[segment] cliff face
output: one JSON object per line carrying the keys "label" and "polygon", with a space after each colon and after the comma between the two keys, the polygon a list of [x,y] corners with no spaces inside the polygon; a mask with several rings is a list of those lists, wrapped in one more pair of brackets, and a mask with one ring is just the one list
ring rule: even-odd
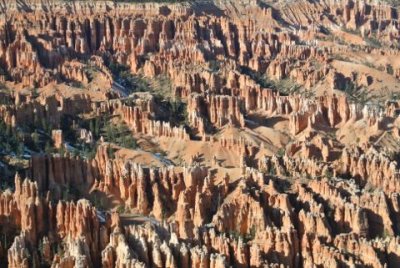
{"label": "cliff face", "polygon": [[[377,238],[383,236],[393,236],[398,230],[396,219],[400,217],[398,209],[398,198],[381,184],[382,188],[371,192],[359,190],[354,181],[324,178],[320,180],[313,179],[307,184],[295,183],[293,190],[294,199],[280,190],[279,181],[253,169],[248,169],[244,177],[235,183],[229,182],[229,177],[211,178],[206,167],[195,166],[179,171],[174,168],[146,169],[135,163],[109,159],[105,148],[100,148],[95,159],[89,162],[71,158],[36,158],[32,163],[33,175],[36,169],[36,184],[16,177],[16,189],[14,194],[6,192],[2,194],[2,214],[12,219],[23,235],[16,238],[8,254],[9,260],[22,265],[25,260],[15,252],[14,247],[29,247],[19,244],[37,245],[43,236],[66,241],[70,256],[56,259],[52,262],[91,263],[95,264],[101,254],[102,264],[108,267],[131,265],[187,266],[189,262],[199,261],[218,266],[230,263],[241,266],[253,265],[258,266],[270,258],[281,264],[297,267],[301,264],[319,265],[328,260],[334,265],[357,263],[379,266],[385,263],[396,263],[395,252],[384,259],[377,257],[364,258],[360,250],[364,248],[374,256],[378,250],[393,251],[398,243],[395,238],[387,239]],[[157,223],[148,222],[146,229],[138,229],[133,226],[121,228],[125,220],[116,214],[105,220],[84,199],[77,202],[59,202],[55,206],[49,200],[56,198],[57,188],[72,183],[88,193],[98,191],[115,196],[128,208],[142,215],[152,215]],[[317,166],[311,161],[305,163],[286,157],[265,164],[288,177],[297,170],[302,174],[308,174],[308,169],[314,170],[313,177],[323,173],[324,167]],[[45,199],[39,197],[37,186],[49,175],[49,187],[42,190],[52,189]],[[155,238],[162,229],[169,232],[170,238]],[[38,171],[43,162],[47,165],[42,177]],[[38,222],[47,214],[48,223]],[[371,238],[375,238],[376,245],[366,241]],[[342,250],[347,250],[353,254],[351,258]],[[350,243],[356,243],[357,247],[348,248]],[[64,163],[64,167],[57,168],[58,163]],[[81,248],[77,253],[73,253],[75,247]],[[180,239],[193,242],[183,244]],[[70,169],[71,164],[80,168]],[[199,241],[203,247],[195,246]]]}
{"label": "cliff face", "polygon": [[[226,16],[209,17],[200,15],[192,16],[202,11],[194,6],[149,4],[136,5],[110,2],[94,3],[78,2],[74,4],[58,2],[47,3],[49,12],[43,5],[26,3],[25,9],[18,1],[5,4],[4,11],[17,14],[5,24],[0,33],[4,40],[0,52],[0,58],[5,70],[13,80],[27,86],[42,86],[64,78],[86,83],[88,79],[84,69],[75,62],[68,59],[87,57],[94,54],[113,53],[118,62],[129,65],[134,73],[142,68],[145,75],[151,77],[163,73],[168,73],[176,83],[179,94],[184,95],[207,88],[218,90],[223,81],[219,75],[204,72],[196,73],[179,70],[188,63],[201,64],[211,60],[231,60],[256,72],[266,73],[273,79],[289,78],[309,88],[315,85],[330,72],[338,71],[341,75],[343,70],[336,70],[330,63],[333,54],[347,52],[346,48],[307,46],[298,44],[299,38],[308,41],[318,33],[317,23],[328,29],[340,24],[347,29],[357,31],[365,38],[379,35],[380,40],[390,42],[395,41],[398,34],[398,27],[395,22],[398,15],[397,9],[386,6],[377,6],[362,2],[356,3],[312,3],[305,1],[298,1],[292,7],[282,6],[280,12],[271,7],[256,8],[259,20],[244,21],[237,19],[234,11],[226,7]],[[272,27],[284,27],[279,20],[278,14],[288,23],[307,29],[300,32],[275,32]],[[257,27],[265,27],[266,33],[257,32]],[[386,50],[388,54],[398,53],[391,50]],[[222,10],[211,6],[215,11]],[[306,27],[310,22],[312,27]],[[22,29],[30,30],[25,33]],[[144,11],[146,16],[142,17]]]}
{"label": "cliff face", "polygon": [[[122,118],[128,126],[132,129],[134,133],[139,133],[152,136],[159,137],[167,137],[179,139],[186,140],[190,139],[189,135],[183,127],[177,127],[171,126],[170,122],[165,122],[153,119],[150,117],[151,110],[141,109],[142,107],[121,106]],[[146,106],[150,107],[155,104],[150,101]]]}
{"label": "cliff face", "polygon": [[[4,18],[0,23],[0,263],[12,267],[235,267],[400,267],[400,172],[399,168],[400,108],[398,81],[400,76],[399,53],[399,8],[367,1],[317,1],[297,0],[291,3],[263,1],[194,1],[173,4],[100,1],[13,0],[0,2],[0,12]],[[19,170],[12,181],[7,177]]]}
{"label": "cliff face", "polygon": [[109,223],[100,224],[95,208],[91,206],[87,200],[80,200],[77,202],[70,202],[60,201],[55,203],[47,197],[43,197],[43,192],[39,192],[36,182],[32,182],[27,179],[23,180],[17,175],[15,179],[15,193],[5,192],[1,194],[2,207],[1,212],[2,224],[8,224],[9,229],[15,228],[21,234],[15,237],[15,239],[8,251],[8,263],[9,267],[29,267],[36,265],[55,262],[58,258],[62,262],[76,263],[78,261],[87,265],[97,265],[100,254],[99,250],[105,246],[104,243],[108,243],[108,235],[110,228]]}

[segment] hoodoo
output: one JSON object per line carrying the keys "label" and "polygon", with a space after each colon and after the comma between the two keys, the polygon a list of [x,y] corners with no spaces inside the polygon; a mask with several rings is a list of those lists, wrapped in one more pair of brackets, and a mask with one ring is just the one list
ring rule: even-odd
{"label": "hoodoo", "polygon": [[339,1],[317,0],[109,0],[8,0],[0,3],[0,267],[46,267],[61,268],[84,267],[128,268],[132,267],[295,267],[400,267],[400,2],[396,0],[347,0]]}

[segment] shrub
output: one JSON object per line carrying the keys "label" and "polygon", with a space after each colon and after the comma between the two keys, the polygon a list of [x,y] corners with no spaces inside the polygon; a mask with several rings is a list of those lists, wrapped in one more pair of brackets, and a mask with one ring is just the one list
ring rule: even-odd
{"label": "shrub", "polygon": [[130,69],[129,66],[128,66],[113,62],[111,62],[108,66],[113,76],[113,79],[119,84],[129,91],[129,93],[136,92],[144,92],[149,90],[149,85],[146,80],[138,76],[132,74]]}
{"label": "shrub", "polygon": [[367,44],[368,45],[374,48],[381,48],[382,46],[381,42],[375,37],[373,36],[371,37],[367,37],[366,36],[365,41]]}
{"label": "shrub", "polygon": [[126,212],[125,206],[124,205],[120,205],[120,207],[119,205],[116,211],[118,214],[122,214]]}
{"label": "shrub", "polygon": [[391,75],[394,75],[394,70],[392,65],[388,64],[386,66],[386,72]]}

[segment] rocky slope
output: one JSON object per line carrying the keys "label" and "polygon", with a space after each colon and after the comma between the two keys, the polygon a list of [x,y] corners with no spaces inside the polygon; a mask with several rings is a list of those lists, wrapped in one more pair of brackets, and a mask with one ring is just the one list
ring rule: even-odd
{"label": "rocky slope", "polygon": [[190,1],[179,3],[133,3],[105,1],[13,0],[0,2],[0,68],[0,266],[11,267],[386,267],[400,267],[400,91],[399,8],[382,2],[364,1],[254,1]]}

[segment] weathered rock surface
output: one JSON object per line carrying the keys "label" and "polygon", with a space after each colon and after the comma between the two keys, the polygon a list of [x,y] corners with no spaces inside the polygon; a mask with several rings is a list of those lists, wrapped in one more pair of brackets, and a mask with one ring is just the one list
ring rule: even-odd
{"label": "weathered rock surface", "polygon": [[[211,267],[400,267],[400,160],[399,41],[399,7],[368,1],[226,1],[193,1],[173,4],[102,1],[12,0],[0,2],[0,12],[4,19],[0,23],[0,111],[1,129],[8,138],[17,133],[24,133],[14,139],[23,144],[20,152],[7,152],[6,141],[0,136],[0,172],[0,266],[16,267]],[[15,165],[20,172],[11,182],[2,169],[19,157],[29,164],[26,169]],[[136,144],[126,145],[127,136]]]}

